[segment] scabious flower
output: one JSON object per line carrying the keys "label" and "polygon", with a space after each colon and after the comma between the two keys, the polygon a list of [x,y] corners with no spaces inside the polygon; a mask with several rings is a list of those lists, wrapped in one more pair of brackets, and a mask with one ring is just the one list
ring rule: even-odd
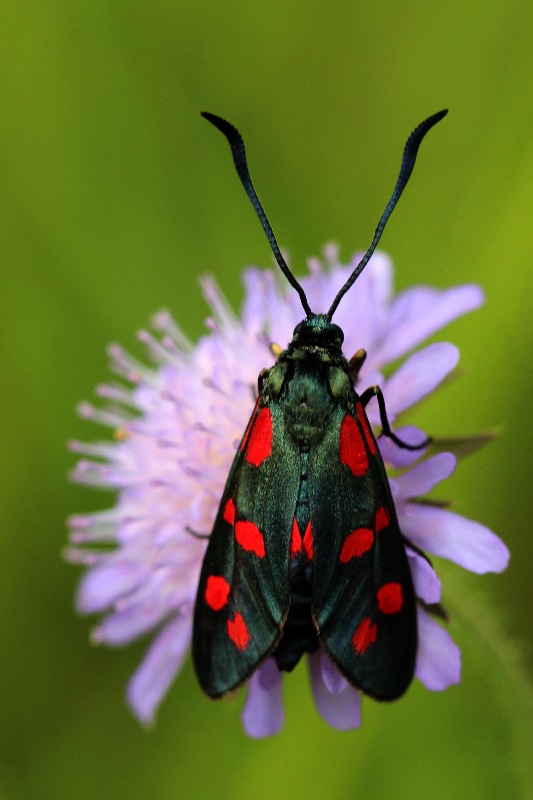
{"label": "scabious flower", "polygon": [[[297,294],[274,273],[250,268],[244,272],[245,298],[240,317],[235,316],[211,278],[204,278],[201,284],[212,314],[207,321],[209,333],[193,346],[166,310],[157,314],[152,322],[157,335],[140,332],[152,365],[141,364],[116,345],[110,348],[113,370],[123,380],[97,389],[106,407],[81,406],[80,415],[114,429],[116,439],[94,444],[71,443],[72,451],[83,455],[72,476],[79,483],[116,490],[116,505],[102,512],[71,517],[69,560],[87,566],[77,594],[78,611],[103,615],[93,634],[93,641],[121,647],[145,634],[153,634],[152,644],[128,686],[128,701],[139,720],[149,723],[183,663],[190,643],[193,611],[205,542],[190,532],[210,533],[234,454],[253,406],[258,373],[275,361],[269,346],[272,341],[285,346],[303,315]],[[393,296],[392,267],[386,256],[376,253],[336,313],[335,322],[345,331],[344,353],[349,357],[363,346],[369,354],[359,374],[359,390],[376,383],[382,387],[390,421],[434,390],[455,367],[460,354],[450,343],[433,343],[416,352],[412,350],[446,323],[478,307],[484,301],[480,288],[470,284],[443,291],[419,286]],[[379,446],[388,469],[400,527],[405,537],[420,549],[451,560],[472,572],[503,571],[508,561],[508,549],[491,531],[442,507],[417,501],[455,470],[454,454],[402,450],[389,439],[381,438]],[[439,691],[460,681],[460,652],[444,627],[424,609],[440,602],[441,584],[429,562],[407,547],[416,592],[421,601],[418,613],[419,641],[415,675],[428,689]],[[320,650],[307,658],[314,699],[320,715],[334,728],[345,729],[360,725],[360,696]],[[282,677],[273,659],[268,659],[250,678],[242,724],[252,737],[276,733],[283,724]],[[312,309],[326,309],[357,263],[342,266],[332,245],[325,250],[325,265],[314,259],[302,284]],[[425,433],[412,426],[399,427],[396,421],[395,432],[412,445],[425,439]],[[374,399],[366,408],[371,423],[379,430],[380,418]],[[383,370],[402,356],[407,356],[401,366],[385,376]]]}

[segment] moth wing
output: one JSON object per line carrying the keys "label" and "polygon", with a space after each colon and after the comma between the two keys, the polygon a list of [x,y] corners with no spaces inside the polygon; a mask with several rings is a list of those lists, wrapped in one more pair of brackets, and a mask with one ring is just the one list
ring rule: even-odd
{"label": "moth wing", "polygon": [[358,401],[354,415],[339,407],[324,439],[311,453],[309,463],[309,496],[314,546],[313,585],[313,613],[320,641],[343,675],[354,685],[377,699],[395,699],[405,691],[413,676],[417,644],[416,603],[410,570],[383,462],[362,405]]}
{"label": "moth wing", "polygon": [[205,555],[199,583],[194,616],[192,649],[195,668],[201,686],[210,697],[220,697],[242,684],[268,655],[279,641],[290,603],[288,563],[291,527],[299,487],[299,456],[297,448],[283,436],[283,423],[280,407],[275,403],[263,404],[260,397],[231,468]]}

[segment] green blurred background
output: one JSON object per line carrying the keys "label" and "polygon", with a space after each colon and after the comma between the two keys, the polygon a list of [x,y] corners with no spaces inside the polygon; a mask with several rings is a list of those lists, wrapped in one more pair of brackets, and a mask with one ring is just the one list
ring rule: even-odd
{"label": "green blurred background", "polygon": [[[25,0],[3,7],[1,31],[0,173],[2,293],[0,394],[2,418],[1,540],[0,797],[8,800],[86,798],[335,798],[519,798],[531,795],[531,736],[527,662],[531,667],[531,418],[533,142],[532,18],[530,2],[514,0],[432,3],[426,1],[218,3]],[[281,735],[261,743],[245,739],[239,720],[241,699],[212,705],[199,693],[189,663],[165,700],[154,729],[143,731],[124,705],[124,685],[145,651],[146,641],[117,653],[88,645],[89,621],[74,616],[73,597],[79,571],[60,560],[67,514],[107,506],[113,498],[67,484],[65,475],[75,461],[64,445],[69,438],[96,439],[101,431],[75,417],[74,406],[107,377],[106,345],[113,340],[140,354],[134,334],[160,306],[168,306],[193,338],[201,334],[206,310],[197,285],[198,274],[212,271],[235,306],[241,301],[240,272],[245,264],[272,265],[268,247],[234,173],[224,141],[198,115],[203,108],[231,119],[245,135],[254,179],[280,240],[298,270],[329,241],[339,242],[344,259],[367,245],[396,175],[404,137],[426,116],[448,105],[452,113],[429,137],[412,181],[384,236],[383,245],[396,262],[398,289],[420,281],[444,287],[475,280],[487,290],[487,306],[447,329],[443,337],[460,345],[465,376],[419,410],[415,421],[441,435],[502,426],[500,439],[465,463],[444,488],[459,510],[496,530],[512,548],[511,568],[502,576],[467,576],[444,564],[445,601],[454,612],[452,633],[463,649],[464,683],[439,695],[415,685],[403,701],[384,707],[366,700],[361,730],[343,734],[330,730],[314,713],[304,668],[286,680],[287,723]]]}

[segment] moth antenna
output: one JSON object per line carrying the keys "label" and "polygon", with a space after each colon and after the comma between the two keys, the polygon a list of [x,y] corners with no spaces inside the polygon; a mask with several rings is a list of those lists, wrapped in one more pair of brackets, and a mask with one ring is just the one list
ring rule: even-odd
{"label": "moth antenna", "polygon": [[326,316],[331,319],[341,300],[361,273],[370,259],[379,241],[385,226],[401,195],[412,173],[419,148],[423,139],[430,129],[436,124],[448,113],[447,109],[436,113],[418,125],[409,137],[405,145],[399,175],[395,187],[375,230],[373,238],[367,251],[335,298]]}
{"label": "moth antenna", "polygon": [[271,226],[253,185],[247,165],[244,142],[238,130],[228,122],[220,117],[208,112],[201,112],[201,115],[223,133],[229,142],[236,170],[243,185],[247,195],[251,202],[265,232],[274,255],[281,270],[289,282],[298,293],[305,312],[308,317],[313,315],[303,289],[290,270],[283,257]]}

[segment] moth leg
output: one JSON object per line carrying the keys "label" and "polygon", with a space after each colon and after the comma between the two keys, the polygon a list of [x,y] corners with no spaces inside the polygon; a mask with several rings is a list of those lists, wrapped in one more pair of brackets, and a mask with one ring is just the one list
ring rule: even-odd
{"label": "moth leg", "polygon": [[431,615],[446,622],[450,622],[450,616],[445,608],[439,603],[428,604],[419,598],[417,598],[417,601],[420,606]]}
{"label": "moth leg", "polygon": [[359,372],[367,356],[367,352],[361,347],[350,359],[348,363],[348,370],[350,377],[355,384],[358,378]]}
{"label": "moth leg", "polygon": [[201,540],[207,540],[210,538],[210,534],[201,534],[195,531],[191,528],[188,526],[186,526],[185,529],[186,532],[191,535],[195,538]]}
{"label": "moth leg", "polygon": [[406,546],[411,550],[423,558],[431,567],[433,566],[432,562],[426,553],[420,548],[416,545],[402,533],[402,538]]}
{"label": "moth leg", "polygon": [[389,423],[386,411],[385,401],[381,390],[379,386],[374,385],[365,390],[359,397],[364,407],[372,397],[376,397],[378,402],[382,427],[382,435],[385,435],[401,448],[413,451],[425,448],[431,442],[431,438],[427,437],[422,443],[415,445],[411,445],[401,440],[392,430]]}

